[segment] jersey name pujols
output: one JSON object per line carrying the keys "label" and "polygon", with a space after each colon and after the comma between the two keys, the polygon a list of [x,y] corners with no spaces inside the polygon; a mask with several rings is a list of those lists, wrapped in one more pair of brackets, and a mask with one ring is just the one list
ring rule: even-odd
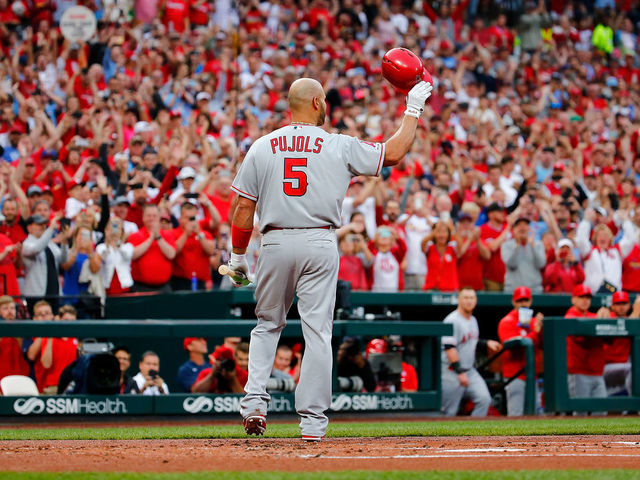
{"label": "jersey name pujols", "polygon": [[287,136],[284,135],[270,139],[270,142],[273,154],[276,154],[276,151],[285,152],[312,153],[316,154],[321,152],[323,139],[318,137],[312,144],[310,136],[302,135],[297,135]]}

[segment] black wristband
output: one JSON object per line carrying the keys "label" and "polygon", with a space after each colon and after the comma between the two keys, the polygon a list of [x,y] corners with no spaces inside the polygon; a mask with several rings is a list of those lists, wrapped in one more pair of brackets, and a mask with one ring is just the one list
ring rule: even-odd
{"label": "black wristband", "polygon": [[455,361],[457,362],[452,362],[450,366],[452,370],[456,372],[458,374],[464,373],[464,371],[461,367],[459,361]]}

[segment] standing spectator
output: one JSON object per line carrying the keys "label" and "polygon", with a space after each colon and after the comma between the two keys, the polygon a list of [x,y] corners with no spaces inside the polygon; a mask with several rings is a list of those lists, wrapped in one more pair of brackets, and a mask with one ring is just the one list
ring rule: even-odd
{"label": "standing spectator", "polygon": [[382,292],[397,292],[402,290],[403,286],[403,280],[402,273],[406,250],[406,244],[402,239],[396,236],[395,231],[387,227],[378,227],[375,238],[370,244],[369,248],[373,255],[372,272],[372,283],[371,290]]}
{"label": "standing spectator", "polygon": [[590,208],[584,212],[584,219],[580,222],[576,234],[576,244],[583,259],[585,278],[585,283],[592,291],[606,293],[622,289],[622,261],[619,249],[613,245],[613,235],[609,227],[602,223],[595,226],[592,233],[593,245],[589,239],[592,224],[595,220],[596,212]]}
{"label": "standing spectator", "polygon": [[505,266],[501,256],[501,245],[506,240],[510,230],[505,220],[505,212],[503,207],[494,202],[489,205],[486,210],[488,221],[481,226],[480,234],[480,238],[485,242],[491,253],[490,259],[485,262],[483,272],[483,278],[486,290],[491,291],[503,291],[505,275]]}
{"label": "standing spectator", "polygon": [[171,282],[171,288],[175,291],[192,289],[193,276],[195,275],[198,290],[204,290],[207,283],[210,279],[209,258],[215,252],[215,244],[213,238],[209,232],[201,229],[196,216],[198,212],[197,206],[189,201],[182,203],[180,210],[179,226],[172,231],[175,241],[176,256],[173,260]]}
{"label": "standing spectator", "polygon": [[159,375],[160,363],[159,355],[152,351],[147,351],[142,354],[139,364],[139,373],[132,378],[136,383],[138,393],[144,395],[165,395],[170,393],[167,385]]}
{"label": "standing spectator", "polygon": [[[22,345],[24,340],[20,337],[6,337],[0,339],[0,379],[10,375],[19,375],[28,376],[30,372],[29,365],[23,356]],[[16,319],[16,307],[14,299],[6,294],[0,297],[0,316],[3,321],[10,322]]]}
{"label": "standing spectator", "polygon": [[80,283],[80,278],[84,263],[89,260],[89,268],[92,273],[96,273],[100,270],[101,264],[101,257],[94,251],[93,244],[91,237],[91,229],[84,226],[78,226],[74,231],[72,235],[72,247],[68,252],[66,260],[60,266],[64,273],[63,294],[74,298],[67,300],[74,305],[79,304],[79,296],[87,294],[89,283]]}
{"label": "standing spectator", "polygon": [[[512,304],[514,308],[504,317],[500,321],[498,325],[498,335],[501,343],[514,338],[528,338],[532,340],[535,349],[539,349],[540,345],[543,316],[540,312],[533,316],[533,312],[530,308],[532,304],[532,297],[530,287],[520,286],[514,290],[512,297]],[[506,386],[507,400],[507,411],[509,416],[521,416],[524,412],[526,376],[523,372]],[[502,375],[505,380],[511,379],[525,367],[524,351],[520,349],[511,349],[504,352],[502,358]]]}
{"label": "standing spectator", "polygon": [[[604,347],[604,341],[601,337],[585,336],[567,336],[567,363],[569,395],[576,398],[599,398],[607,396],[603,374],[605,362]],[[586,285],[577,285],[572,293],[572,307],[565,313],[565,318],[609,318],[609,312],[604,306],[595,315],[589,311],[592,295],[591,289]]]}
{"label": "standing spectator", "polygon": [[455,240],[458,250],[457,270],[458,274],[458,282],[460,286],[469,286],[473,288],[477,291],[484,290],[484,283],[482,278],[484,261],[490,260],[491,252],[484,242],[480,237],[481,233],[479,228],[474,226],[472,216],[462,210],[458,216],[458,222]]}
{"label": "standing spectator", "polygon": [[121,375],[120,376],[120,388],[119,393],[124,394],[137,393],[137,385],[133,379],[127,372],[131,363],[131,354],[129,348],[123,345],[114,348],[113,353],[119,363]]}
{"label": "standing spectator", "polygon": [[374,258],[367,246],[362,235],[354,233],[346,233],[339,239],[340,261],[338,279],[350,282],[352,290],[368,290],[369,288],[365,269],[370,267]]}
{"label": "standing spectator", "polygon": [[[453,334],[442,338],[442,409],[446,416],[456,416],[461,400],[467,397],[473,401],[474,406],[471,416],[486,416],[491,402],[491,398],[486,384],[484,380],[474,367],[477,346],[479,342],[479,328],[473,312],[477,304],[477,297],[475,291],[469,287],[462,287],[458,294],[458,308],[448,315],[443,322],[453,325]],[[482,341],[491,355],[501,349],[500,343],[493,340]]]}
{"label": "standing spectator", "polygon": [[[604,381],[609,395],[617,393],[623,387],[628,396],[632,394],[631,386],[631,360],[630,356],[632,343],[630,337],[616,337],[609,342],[604,344],[604,357],[605,364],[603,374]],[[613,293],[611,300],[611,318],[640,318],[640,295],[637,295],[630,314],[629,313],[631,306],[629,296],[627,292],[622,291]]]}
{"label": "standing spectator", "polygon": [[513,291],[516,286],[527,286],[534,292],[538,293],[542,292],[542,277],[540,272],[547,262],[543,243],[536,239],[529,227],[530,222],[529,218],[519,217],[512,226],[513,237],[502,244],[501,249],[501,255],[506,267],[504,290],[508,292]]}
{"label": "standing spectator", "polygon": [[542,44],[541,28],[548,28],[551,24],[550,18],[545,9],[544,0],[539,0],[537,6],[535,1],[531,0],[525,0],[525,13],[520,16],[518,26],[519,35],[521,39],[521,47],[525,52],[534,53]]}
{"label": "standing spectator", "polygon": [[134,248],[131,243],[124,243],[124,239],[126,234],[124,226],[125,221],[121,217],[113,216],[110,219],[105,229],[105,242],[96,246],[96,253],[99,257],[102,263],[103,282],[106,288],[107,295],[115,295],[128,292],[133,284],[131,272],[131,264]]}
{"label": "standing spectator", "polygon": [[459,287],[457,265],[457,247],[456,243],[451,241],[452,237],[452,230],[449,224],[441,220],[434,225],[432,232],[422,240],[422,247],[426,257],[427,265],[427,273],[424,285],[422,290],[457,291]]}
{"label": "standing spectator", "polygon": [[47,228],[48,219],[35,215],[31,216],[27,221],[28,236],[23,243],[22,254],[25,270],[25,282],[23,293],[27,298],[28,305],[32,305],[43,297],[50,298],[53,304],[57,306],[57,296],[61,294],[58,275],[58,267],[60,263],[66,261],[66,254],[67,248],[65,242],[60,248],[52,239],[59,226],[59,220],[63,214],[57,213]]}
{"label": "standing spectator", "polygon": [[137,292],[170,291],[169,281],[172,270],[172,262],[176,254],[174,237],[171,231],[160,230],[160,213],[158,207],[153,204],[145,205],[143,213],[143,228],[129,237],[128,241],[134,246],[132,268],[132,276],[134,283],[132,290]]}
{"label": "standing spectator", "polygon": [[576,258],[573,247],[573,242],[567,238],[562,238],[557,245],[555,255],[556,260],[546,266],[544,270],[543,280],[544,292],[562,292],[567,293],[572,292],[576,286],[583,283],[585,279],[584,271],[580,263]]}
{"label": "standing spectator", "polygon": [[422,248],[422,241],[431,231],[431,225],[427,217],[430,206],[427,198],[425,194],[421,192],[417,192],[413,197],[411,208],[411,214],[407,219],[404,225],[407,248],[407,266],[404,277],[404,285],[406,291],[420,291],[424,285],[427,272],[427,260],[424,252]]}
{"label": "standing spectator", "polygon": [[112,203],[112,208],[113,216],[116,216],[123,220],[124,232],[124,238],[126,239],[130,234],[138,231],[138,226],[136,223],[126,220],[128,214],[130,203],[126,196],[117,196]]}
{"label": "standing spectator", "polygon": [[20,249],[20,245],[15,243],[7,236],[1,233],[0,234],[0,292],[4,295],[16,296],[20,295],[20,291],[17,277],[17,273],[15,263],[18,259],[17,253]]}
{"label": "standing spectator", "polygon": [[189,359],[179,367],[177,375],[177,382],[184,392],[191,392],[199,373],[206,368],[210,368],[211,364],[206,361],[206,355],[208,351],[207,342],[205,338],[195,337],[189,337],[184,339],[183,344],[184,349],[189,353]]}

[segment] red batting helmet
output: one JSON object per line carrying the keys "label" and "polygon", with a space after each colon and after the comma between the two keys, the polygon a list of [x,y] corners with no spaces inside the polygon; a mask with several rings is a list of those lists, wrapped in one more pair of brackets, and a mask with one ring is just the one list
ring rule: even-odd
{"label": "red batting helmet", "polygon": [[368,358],[371,353],[388,353],[388,345],[385,339],[378,338],[370,341],[367,345],[365,349],[365,358]]}
{"label": "red batting helmet", "polygon": [[385,79],[391,83],[396,89],[405,95],[420,81],[423,80],[432,83],[432,79],[430,75],[423,66],[421,59],[408,49],[404,48],[395,48],[387,51],[382,60],[382,73]]}

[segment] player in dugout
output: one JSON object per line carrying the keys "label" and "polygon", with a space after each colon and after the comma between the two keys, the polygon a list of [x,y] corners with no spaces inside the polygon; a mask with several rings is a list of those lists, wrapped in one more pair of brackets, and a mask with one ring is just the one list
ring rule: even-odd
{"label": "player in dugout", "polygon": [[[531,290],[525,286],[515,287],[512,297],[512,304],[514,308],[504,317],[500,321],[498,327],[498,335],[501,343],[514,338],[528,338],[532,340],[535,350],[540,347],[542,324],[544,316],[539,312],[533,317]],[[502,356],[502,374],[505,380],[510,379],[522,371],[519,375],[506,386],[507,400],[507,415],[512,416],[521,416],[524,412],[525,390],[525,381],[526,377],[523,371],[525,364],[524,351],[520,348],[505,351]]]}

